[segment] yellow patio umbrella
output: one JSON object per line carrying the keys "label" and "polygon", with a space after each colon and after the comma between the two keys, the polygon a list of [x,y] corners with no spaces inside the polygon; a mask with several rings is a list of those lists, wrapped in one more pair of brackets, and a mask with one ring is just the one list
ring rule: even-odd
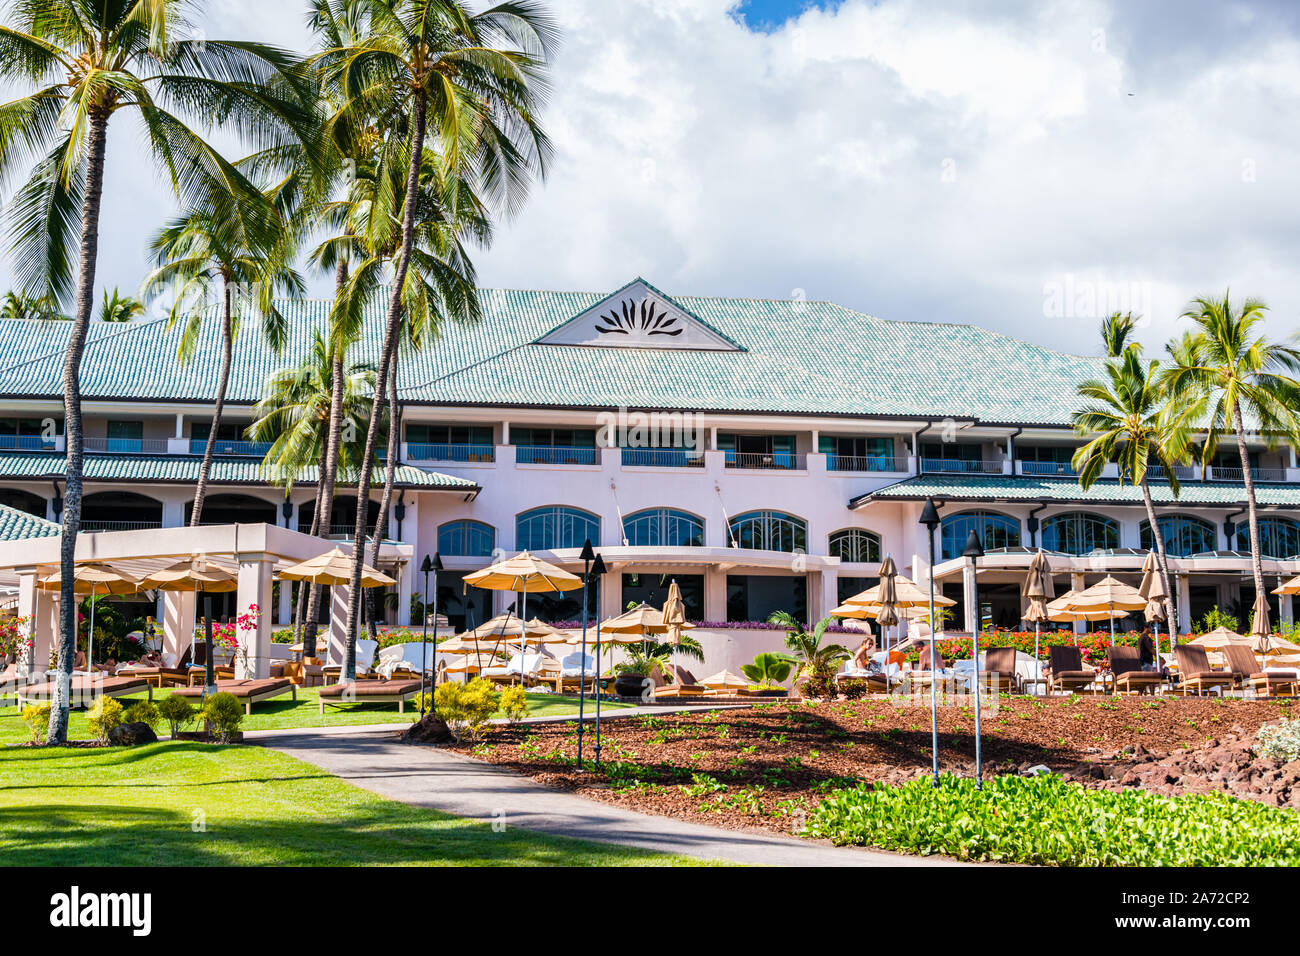
{"label": "yellow patio umbrella", "polygon": [[1116,611],[1133,611],[1146,609],[1148,601],[1136,588],[1119,581],[1112,576],[1107,576],[1095,584],[1075,594],[1064,602],[1060,610],[1088,613],[1095,611],[1106,611],[1111,623],[1111,645],[1114,646],[1115,635],[1114,624],[1114,616]]}
{"label": "yellow patio umbrella", "polygon": [[1280,585],[1272,591],[1273,594],[1284,595],[1300,594],[1300,575],[1298,575]]}
{"label": "yellow patio umbrella", "polygon": [[847,618],[863,620],[873,616],[878,605],[868,605],[844,603],[829,611],[829,616],[840,618]]}
{"label": "yellow patio umbrella", "polygon": [[[929,607],[929,595],[904,575],[896,574],[894,583],[895,595],[895,608],[918,607]],[[878,606],[881,602],[881,585],[880,584],[845,599],[844,605],[857,605]],[[950,607],[956,604],[955,600],[936,594],[934,599],[936,607]]]}
{"label": "yellow patio umbrella", "polygon": [[[671,628],[664,622],[664,611],[643,602],[619,615],[606,619],[599,624],[603,642],[629,644],[642,642],[650,636],[667,634]],[[692,629],[696,626],[684,621],[679,625],[682,630]]]}
{"label": "yellow patio umbrella", "polygon": [[[337,547],[328,552],[282,570],[277,577],[282,580],[307,582],[317,585],[339,586],[351,584],[352,556]],[[362,564],[361,588],[373,588],[396,584],[395,579],[370,566]]]}
{"label": "yellow patio umbrella", "polygon": [[743,689],[749,685],[749,681],[743,677],[734,674],[725,669],[699,681],[703,686],[719,690]]}
{"label": "yellow patio umbrella", "polygon": [[1250,638],[1224,627],[1220,626],[1212,631],[1202,635],[1188,642],[1189,644],[1212,649],[1221,648],[1230,645],[1237,645],[1248,646],[1252,643]]}
{"label": "yellow patio umbrella", "polygon": [[1253,636],[1247,638],[1253,650],[1258,654],[1270,659],[1279,660],[1284,657],[1300,655],[1300,646],[1286,639],[1271,635],[1264,640]]}
{"label": "yellow patio umbrella", "polygon": [[[137,594],[141,589],[138,579],[103,564],[93,563],[74,565],[73,578],[73,591],[77,594],[87,594],[91,596],[87,657],[87,669],[93,672],[94,668],[93,650],[94,624],[96,605],[95,597],[99,594]],[[57,591],[61,589],[61,571],[57,571],[39,581],[38,585],[42,590]]]}
{"label": "yellow patio umbrella", "polygon": [[[238,590],[237,576],[208,561],[203,556],[197,556],[187,561],[179,562],[149,575],[139,584],[142,590],[191,591],[195,594],[196,612],[200,593],[226,593]],[[205,613],[205,669],[207,673],[205,692],[215,689],[215,682],[211,676],[213,672],[213,650],[211,638],[211,616]]]}
{"label": "yellow patio umbrella", "polygon": [[517,555],[465,576],[464,580],[466,584],[489,590],[508,591],[522,594],[520,618],[527,619],[527,594],[532,593],[552,592],[557,593],[581,588],[584,584],[581,578],[533,555],[526,550]]}

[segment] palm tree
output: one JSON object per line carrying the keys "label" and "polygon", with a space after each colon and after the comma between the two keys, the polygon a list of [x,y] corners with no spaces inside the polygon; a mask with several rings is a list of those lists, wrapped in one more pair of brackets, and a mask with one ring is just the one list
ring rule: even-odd
{"label": "palm tree", "polygon": [[308,134],[297,73],[291,59],[271,46],[203,38],[185,21],[183,0],[24,0],[11,6],[8,23],[0,26],[0,57],[11,79],[25,84],[30,92],[0,106],[0,177],[31,163],[31,174],[8,206],[15,279],[25,293],[61,301],[71,298],[73,326],[65,350],[63,380],[67,453],[60,566],[62,581],[57,678],[47,741],[55,746],[65,741],[75,640],[74,555],[81,514],[83,448],[79,372],[93,302],[103,181],[109,124],[120,113],[138,118],[153,158],[168,181],[189,204],[237,219],[247,213],[247,199],[230,164],[179,117],[178,112],[197,118],[204,128],[218,121],[265,147]]}
{"label": "palm tree", "polygon": [[[241,222],[201,209],[190,210],[167,223],[154,238],[149,247],[159,265],[142,284],[146,295],[170,294],[174,297],[168,320],[169,327],[179,321],[185,321],[177,357],[183,364],[193,359],[204,318],[212,313],[209,303],[214,284],[219,303],[215,315],[219,318],[222,351],[212,419],[196,487],[190,525],[199,526],[228,386],[235,338],[241,321],[255,315],[261,320],[264,337],[271,348],[279,352],[286,338],[286,324],[274,301],[277,293],[302,294],[304,283],[285,256],[293,246],[283,241],[283,224],[268,205],[265,214]],[[250,234],[247,223],[254,222],[257,230]]]}
{"label": "palm tree", "polygon": [[122,296],[116,286],[111,293],[106,288],[103,293],[100,316],[101,321],[112,323],[126,323],[146,312],[146,305],[139,299],[129,295]]}
{"label": "palm tree", "polygon": [[838,664],[852,656],[850,649],[838,644],[821,645],[826,631],[835,620],[828,616],[817,622],[812,631],[807,631],[799,621],[786,611],[775,611],[768,617],[768,622],[785,628],[787,632],[785,642],[791,661],[798,665],[796,678],[806,675],[813,677],[833,675]]}
{"label": "palm tree", "polygon": [[68,320],[68,316],[62,314],[55,302],[50,297],[34,297],[10,289],[0,300],[0,318],[5,319],[32,320]]}
{"label": "palm tree", "polygon": [[1166,385],[1172,393],[1201,401],[1207,408],[1207,428],[1202,451],[1203,460],[1210,461],[1221,438],[1229,433],[1235,435],[1247,501],[1252,568],[1256,595],[1265,594],[1264,588],[1255,486],[1246,441],[1245,421],[1249,417],[1270,450],[1284,437],[1294,445],[1300,441],[1300,383],[1294,376],[1300,372],[1300,350],[1267,341],[1261,328],[1267,306],[1261,300],[1248,298],[1235,309],[1226,291],[1222,299],[1196,298],[1182,316],[1193,321],[1195,332],[1167,348],[1174,362],[1166,372]]}
{"label": "palm tree", "polygon": [[[544,62],[555,35],[549,19],[530,0],[513,0],[474,14],[462,0],[360,0],[355,7],[346,0],[334,0],[333,9],[354,8],[355,39],[311,58],[350,113],[364,121],[377,116],[382,128],[402,133],[407,157],[399,233],[377,370],[376,406],[382,405],[399,334],[406,280],[415,244],[420,180],[428,128],[449,168],[475,177],[477,185],[509,213],[519,206],[532,176],[540,173],[549,147],[536,115],[545,91]],[[354,532],[353,568],[347,620],[348,647],[340,679],[351,680],[355,673],[355,640],[366,532],[364,508],[359,507]],[[372,412],[358,482],[358,505],[369,500],[371,471],[381,416]]]}
{"label": "palm tree", "polygon": [[1108,359],[1104,365],[1105,378],[1088,380],[1079,386],[1078,393],[1088,403],[1072,416],[1076,432],[1091,439],[1073,455],[1072,464],[1079,473],[1079,484],[1086,490],[1096,483],[1107,463],[1117,462],[1120,482],[1139,487],[1156,547],[1160,569],[1167,595],[1166,609],[1172,629],[1177,623],[1164,542],[1159,528],[1149,485],[1149,468],[1154,464],[1162,466],[1175,496],[1181,490],[1174,466],[1188,460],[1191,445],[1189,421],[1194,421],[1201,406],[1172,399],[1162,380],[1159,361],[1144,361],[1140,346],[1130,343],[1117,358]]}
{"label": "palm tree", "polygon": [[1119,358],[1129,343],[1129,338],[1138,325],[1138,318],[1130,312],[1124,313],[1116,312],[1103,319],[1101,326],[1101,336],[1106,355],[1111,358]]}

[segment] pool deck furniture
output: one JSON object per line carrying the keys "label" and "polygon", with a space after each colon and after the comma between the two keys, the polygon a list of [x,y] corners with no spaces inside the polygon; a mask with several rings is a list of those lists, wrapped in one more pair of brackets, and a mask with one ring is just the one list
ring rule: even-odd
{"label": "pool deck furniture", "polygon": [[1049,685],[1050,692],[1073,693],[1094,684],[1094,694],[1100,677],[1097,672],[1084,666],[1079,648],[1067,645],[1053,646],[1048,647],[1050,668]]}
{"label": "pool deck furniture", "polygon": [[319,710],[322,715],[327,703],[336,707],[346,703],[397,703],[399,713],[404,713],[405,704],[416,697],[423,686],[427,693],[432,691],[432,683],[418,679],[392,680],[361,680],[346,684],[331,684],[319,690]]}
{"label": "pool deck furniture", "polygon": [[1153,670],[1144,670],[1141,665],[1139,648],[1132,646],[1117,646],[1110,648],[1110,660],[1113,677],[1113,688],[1116,693],[1126,693],[1153,694],[1167,680],[1160,672]]}
{"label": "pool deck furniture", "polygon": [[[252,704],[289,694],[297,701],[296,687],[290,680],[283,678],[266,678],[264,679],[240,679],[218,680],[216,684],[217,692],[232,693],[244,706],[246,715],[251,714]],[[171,693],[185,697],[201,697],[204,690],[203,686],[178,688]]]}
{"label": "pool deck furniture", "polygon": [[678,666],[673,666],[675,679],[673,683],[655,688],[652,692],[652,699],[658,700],[673,699],[697,699],[704,696],[709,692],[709,688],[699,683],[695,677],[688,671]]}
{"label": "pool deck furniture", "polygon": [[1179,666],[1180,681],[1179,690],[1184,695],[1192,693],[1199,695],[1207,690],[1231,688],[1237,680],[1231,671],[1221,671],[1211,668],[1205,650],[1196,645],[1178,645],[1175,650]]}
{"label": "pool deck furniture", "polygon": [[1251,649],[1243,645],[1230,645],[1223,648],[1228,664],[1229,670],[1233,672],[1241,689],[1262,692],[1267,696],[1295,696],[1300,689],[1300,674],[1294,670],[1283,670],[1267,671],[1262,668]]}
{"label": "pool deck furniture", "polygon": [[[73,677],[71,684],[71,706],[88,706],[97,698],[102,696],[111,697],[128,696],[145,691],[152,700],[153,688],[146,680],[132,676],[121,676],[107,677],[84,675]],[[30,702],[44,702],[52,700],[55,684],[48,680],[42,683],[19,686],[16,691],[20,706]]]}
{"label": "pool deck furniture", "polygon": [[986,687],[989,693],[1017,693],[1019,689],[1019,682],[1016,672],[1016,650],[1010,647],[988,648],[984,653],[984,669],[979,676],[980,683]]}

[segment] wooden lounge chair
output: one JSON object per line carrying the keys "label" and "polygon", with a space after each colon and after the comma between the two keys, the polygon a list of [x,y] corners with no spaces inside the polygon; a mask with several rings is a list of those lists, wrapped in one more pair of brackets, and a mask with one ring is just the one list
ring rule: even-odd
{"label": "wooden lounge chair", "polygon": [[688,698],[695,699],[703,697],[710,689],[698,683],[697,679],[687,670],[678,666],[673,666],[674,682],[656,687],[652,693],[652,698],[658,700],[684,699]]}
{"label": "wooden lounge chair", "polygon": [[1130,646],[1115,646],[1110,649],[1111,670],[1114,677],[1114,690],[1118,693],[1146,693],[1153,694],[1166,678],[1156,670],[1142,670],[1139,648]]}
{"label": "wooden lounge chair", "polygon": [[[70,706],[88,706],[99,696],[114,697],[128,696],[145,691],[152,700],[152,687],[146,680],[133,676],[108,677],[100,675],[84,675],[72,677]],[[37,684],[31,684],[18,687],[16,692],[20,706],[30,702],[43,702],[52,700],[55,684],[50,681]]]}
{"label": "wooden lounge chair", "polygon": [[1079,648],[1067,645],[1049,646],[1049,692],[1071,693],[1083,689],[1097,681],[1097,673],[1091,669],[1085,668]]}
{"label": "wooden lounge chair", "polygon": [[187,648],[174,667],[164,664],[160,666],[128,666],[121,675],[141,678],[147,680],[152,687],[159,688],[166,686],[187,685],[191,666],[191,649]]}
{"label": "wooden lounge chair", "polygon": [[1198,695],[1207,690],[1215,688],[1223,689],[1232,687],[1236,679],[1231,671],[1221,671],[1211,668],[1205,650],[1201,647],[1193,645],[1178,645],[1175,650],[1179,666],[1180,683],[1178,688],[1182,694],[1196,693]]}
{"label": "wooden lounge chair", "polygon": [[1260,665],[1253,652],[1247,646],[1230,644],[1224,648],[1229,670],[1233,673],[1240,688],[1257,692],[1262,691],[1268,696],[1295,696],[1300,689],[1300,675],[1294,670],[1265,671]]}
{"label": "wooden lounge chair", "polygon": [[[348,703],[397,703],[399,713],[404,713],[405,703],[418,695],[423,682],[418,678],[397,680],[361,680],[346,684],[335,684],[324,687],[319,691],[319,708],[322,715],[327,703],[335,707]],[[433,689],[432,681],[423,681],[425,691],[431,693]]]}
{"label": "wooden lounge chair", "polygon": [[1017,693],[1020,687],[1016,669],[1016,650],[1010,647],[990,648],[985,652],[985,669],[979,676],[979,683],[991,693]]}
{"label": "wooden lounge chair", "polygon": [[[217,691],[231,693],[244,705],[246,715],[251,713],[252,704],[288,694],[296,701],[296,686],[287,678],[237,679],[216,681]],[[186,697],[202,697],[203,687],[174,688],[172,694]]]}
{"label": "wooden lounge chair", "polygon": [[942,672],[948,670],[949,664],[936,650],[925,644],[921,649],[916,666],[904,674],[905,685],[914,693],[928,693],[938,674],[938,680],[944,680]]}

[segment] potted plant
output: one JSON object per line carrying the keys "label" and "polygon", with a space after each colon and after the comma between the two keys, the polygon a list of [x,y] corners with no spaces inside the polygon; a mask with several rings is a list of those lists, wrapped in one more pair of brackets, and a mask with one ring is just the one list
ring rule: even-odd
{"label": "potted plant", "polygon": [[785,696],[787,692],[781,685],[790,675],[794,662],[786,655],[769,652],[763,652],[756,655],[752,664],[741,665],[741,673],[754,684],[750,692],[755,695],[768,697]]}

